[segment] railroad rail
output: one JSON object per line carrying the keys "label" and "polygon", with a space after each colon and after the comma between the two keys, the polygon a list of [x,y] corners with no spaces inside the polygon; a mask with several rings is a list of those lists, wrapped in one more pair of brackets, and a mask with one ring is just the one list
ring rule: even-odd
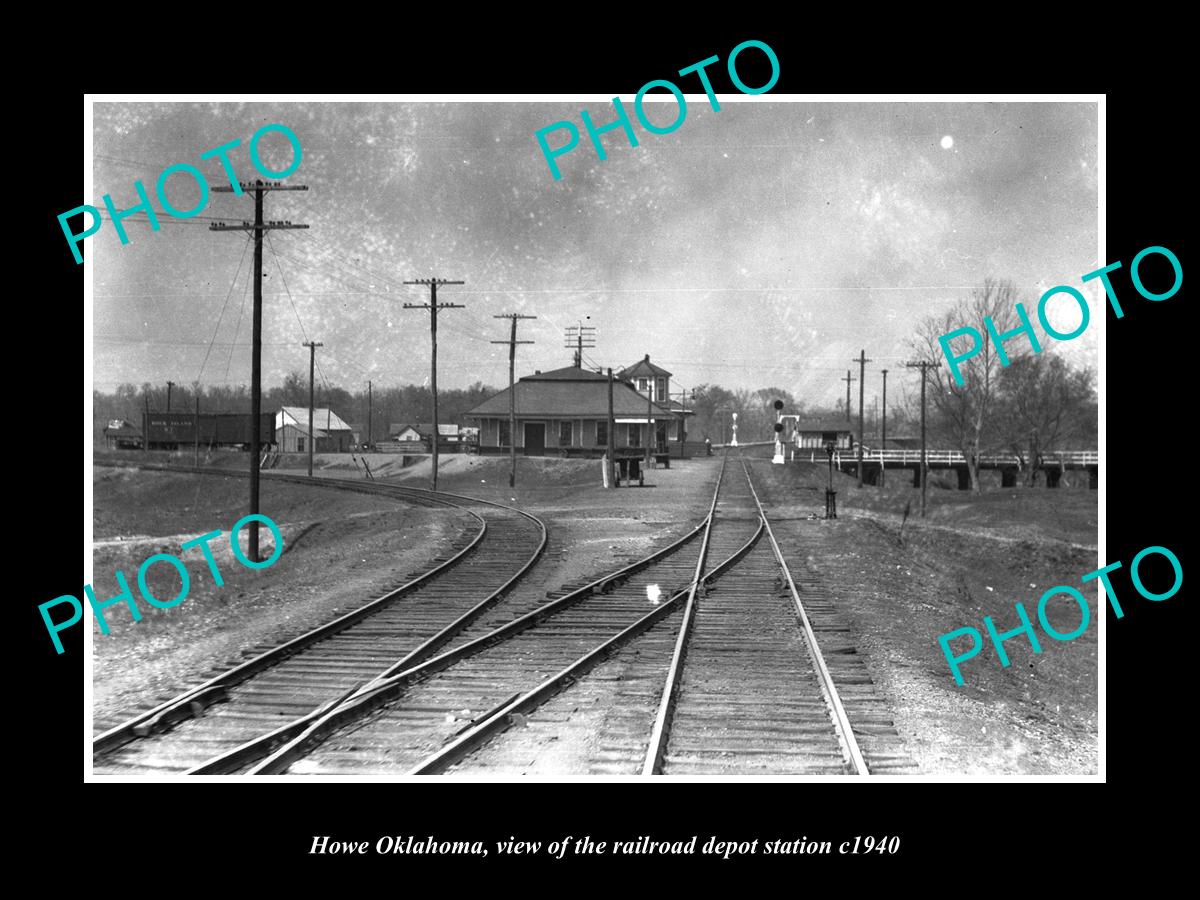
{"label": "railroad rail", "polygon": [[[751,759],[753,771],[763,771],[764,759],[785,771],[867,773],[866,765],[783,558],[744,464],[733,468],[725,456],[708,514],[702,524],[664,552],[669,568],[647,560],[642,572],[607,595],[567,596],[571,606],[541,610],[538,620],[500,629],[465,647],[381,682],[325,714],[306,733],[251,770],[258,774],[432,774],[453,768],[555,697],[590,681],[588,673],[617,656],[632,656],[643,670],[653,669],[660,691],[642,691],[618,712],[641,721],[617,746],[600,747],[607,765],[620,756],[626,770],[675,773],[705,768],[685,759],[694,709],[704,709],[691,674],[698,671],[715,633],[720,640],[720,616],[740,607],[741,620],[717,653],[741,656],[742,671],[725,673],[731,694],[746,701],[745,671],[752,672],[756,688],[775,682],[775,696],[751,697],[738,718],[727,708],[708,711],[748,731],[752,740],[734,749],[734,761]],[[666,599],[656,605],[644,593],[650,579],[663,580],[664,571],[686,583],[663,593]],[[723,737],[714,770],[729,771],[731,747]],[[620,685],[646,687],[645,672],[627,672]],[[764,640],[775,642],[765,666],[762,657]],[[784,605],[777,587],[785,582],[790,592]],[[700,536],[696,553],[679,552]],[[785,748],[763,746],[771,740],[787,744]],[[691,645],[694,664],[684,666]]]}
{"label": "railroad rail", "polygon": [[[642,771],[642,775],[751,773],[870,774],[789,569],[743,458],[745,481],[768,546],[755,546],[698,604],[694,591],[685,611]],[[786,585],[790,606],[778,595],[781,578]]]}
{"label": "railroad rail", "polygon": [[[583,755],[590,774],[867,774],[868,768],[856,734],[858,727],[881,728],[878,708],[857,705],[852,718],[841,704],[839,687],[824,662],[813,627],[743,460],[741,466],[726,471],[709,529],[704,559],[691,586],[676,598],[676,610],[581,679],[576,671],[572,685],[535,712],[529,702],[519,709],[519,729],[499,720],[464,753],[455,747],[428,761],[421,771],[537,773],[543,762]],[[884,735],[874,757],[897,769],[895,743]],[[836,667],[850,689],[863,688],[861,672]],[[747,542],[747,525],[755,529]]]}
{"label": "railroad rail", "polygon": [[[182,693],[103,732],[93,739],[93,766],[96,773],[208,771],[212,761],[237,752],[242,760],[267,753],[271,747],[291,736],[279,726],[315,709],[329,708],[399,666],[410,666],[436,653],[497,603],[530,571],[545,550],[548,535],[543,521],[525,511],[484,500],[390,484],[329,480],[318,481],[319,486],[396,496],[411,502],[461,509],[476,521],[479,528],[456,539],[448,557],[436,559],[437,565],[377,599],[233,667]],[[248,473],[150,465],[144,468],[238,476]],[[314,485],[313,479],[265,472],[264,478]]]}
{"label": "railroad rail", "polygon": [[[448,755],[472,746],[522,707],[537,703],[527,693],[547,697],[581,673],[584,664],[575,659],[581,649],[597,646],[593,663],[605,652],[628,641],[672,611],[672,598],[686,591],[703,550],[695,548],[696,539],[706,534],[712,508],[704,521],[670,545],[616,571],[604,574],[515,620],[435,658],[378,683],[312,722],[306,732],[249,771],[258,774],[394,773],[417,767],[435,750]],[[657,584],[677,585],[661,592],[668,600],[656,606],[648,599],[647,588]],[[574,661],[568,672],[553,674],[557,665]]]}

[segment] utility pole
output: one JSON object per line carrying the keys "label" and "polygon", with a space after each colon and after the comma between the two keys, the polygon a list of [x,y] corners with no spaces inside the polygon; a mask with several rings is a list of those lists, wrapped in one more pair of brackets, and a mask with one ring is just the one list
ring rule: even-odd
{"label": "utility pole", "polygon": [[865,356],[865,348],[860,353],[860,357],[856,360],[860,365],[860,374],[859,379],[860,387],[859,410],[859,437],[857,470],[858,470],[858,488],[863,487],[863,463],[864,415],[865,363],[869,361]]}
{"label": "utility pole", "polygon": [[314,419],[315,391],[314,381],[315,369],[315,350],[324,344],[320,342],[309,341],[301,345],[310,348],[310,397],[308,421],[308,462],[307,473],[310,479],[313,475],[314,448],[315,442],[313,417]]}
{"label": "utility pole", "polygon": [[607,437],[607,455],[609,471],[607,480],[611,489],[616,487],[615,440],[614,395],[614,380],[612,368],[608,368],[608,414]]}
{"label": "utility pole", "polygon": [[143,451],[147,456],[149,452],[149,429],[150,425],[149,416],[149,400],[148,393],[144,393],[144,400],[143,433]]}
{"label": "utility pole", "polygon": [[169,413],[171,410],[171,400],[172,388],[177,384],[171,381],[167,381],[167,412]]}
{"label": "utility pole", "polygon": [[573,357],[575,367],[582,368],[582,355],[585,348],[595,348],[595,326],[583,326],[581,321],[578,325],[568,327],[565,334],[566,348],[575,350]]}
{"label": "utility pole", "polygon": [[403,309],[429,309],[431,326],[431,380],[433,423],[433,433],[431,438],[432,452],[432,489],[437,490],[439,452],[438,451],[439,434],[437,376],[437,313],[440,308],[463,308],[463,305],[450,303],[438,304],[437,299],[437,286],[445,284],[462,285],[465,281],[451,281],[434,277],[427,279],[419,279],[403,282],[407,285],[425,284],[430,286],[431,300],[426,304],[404,304]]}
{"label": "utility pole", "polygon": [[199,442],[200,420],[200,398],[198,388],[195,394],[194,434],[194,466],[198,467],[199,463]]}
{"label": "utility pole", "polygon": [[368,421],[367,446],[368,450],[372,446],[373,442],[372,425],[372,383],[369,379],[368,384]]}
{"label": "utility pole", "polygon": [[847,422],[851,422],[851,397],[850,390],[851,382],[854,380],[851,375],[851,370],[847,370],[847,376],[843,379],[838,379],[845,381],[847,385],[846,408]]}
{"label": "utility pole", "polygon": [[[253,223],[244,221],[239,225],[224,223],[213,223],[209,229],[213,231],[250,230],[254,236],[254,287],[252,345],[251,405],[250,515],[259,515],[261,435],[261,361],[262,335],[262,248],[263,236],[266,231],[280,229],[307,229],[309,225],[293,224],[289,221],[263,221],[263,201],[265,192],[277,190],[309,190],[305,185],[285,185],[280,182],[256,181],[227,186],[213,186],[213,192],[228,192],[239,196],[248,191],[253,191],[255,206],[255,218]],[[248,559],[255,562],[260,561],[258,550],[260,521],[252,518],[248,533]]]}
{"label": "utility pole", "polygon": [[652,373],[647,380],[648,385],[647,390],[647,413],[646,436],[646,447],[645,466],[648,470],[651,466],[653,460],[651,445],[653,438],[652,434],[653,430],[652,421],[652,399],[654,391],[655,378]]}
{"label": "utility pole", "polygon": [[510,450],[510,487],[515,487],[516,458],[515,447],[516,419],[515,414],[515,348],[517,344],[532,344],[534,341],[518,341],[516,337],[518,319],[535,319],[535,316],[516,314],[497,314],[493,318],[511,320],[511,333],[508,341],[490,341],[494,344],[509,344],[509,396]]}
{"label": "utility pole", "polygon": [[936,364],[924,361],[906,363],[906,368],[920,368],[922,380],[921,385],[921,457],[920,470],[921,492],[921,516],[926,517],[927,467],[926,420],[926,392],[927,370]]}
{"label": "utility pole", "polygon": [[[881,451],[886,452],[886,390],[888,369],[882,369],[883,384],[882,421],[881,444]],[[885,465],[881,456],[881,462],[880,483],[882,487],[885,483]]]}

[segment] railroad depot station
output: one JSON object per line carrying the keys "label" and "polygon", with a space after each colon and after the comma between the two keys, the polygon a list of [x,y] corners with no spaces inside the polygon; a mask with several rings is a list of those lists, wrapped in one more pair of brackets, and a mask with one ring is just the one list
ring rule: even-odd
{"label": "railroad depot station", "polygon": [[[608,375],[575,366],[545,372],[537,371],[516,381],[512,389],[503,390],[464,415],[478,424],[480,454],[508,454],[514,446],[523,455],[598,458],[607,453],[610,392]],[[687,441],[686,420],[693,413],[670,397],[670,372],[653,364],[648,356],[614,375],[611,393],[611,409],[614,425],[613,442],[617,457],[645,455],[647,446],[656,457],[666,460],[702,454],[704,445]],[[510,402],[514,411],[515,435],[510,428]]]}

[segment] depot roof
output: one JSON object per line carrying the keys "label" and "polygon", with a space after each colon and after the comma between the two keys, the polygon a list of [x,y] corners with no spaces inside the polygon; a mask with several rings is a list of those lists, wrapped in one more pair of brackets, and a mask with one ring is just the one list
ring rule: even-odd
{"label": "depot roof", "polygon": [[[514,385],[516,414],[522,418],[544,417],[551,418],[606,418],[608,414],[608,378],[604,375],[573,366],[523,377]],[[646,417],[648,408],[652,417],[664,419],[677,418],[675,414],[656,404],[648,404],[646,398],[620,380],[613,383],[613,413],[619,417]],[[500,418],[508,416],[510,391],[506,389],[485,401],[464,415],[470,418]]]}
{"label": "depot roof", "polygon": [[670,377],[672,373],[650,362],[650,357],[647,353],[643,360],[641,360],[618,373],[617,377],[621,379],[629,379],[635,377],[644,377],[663,376]]}

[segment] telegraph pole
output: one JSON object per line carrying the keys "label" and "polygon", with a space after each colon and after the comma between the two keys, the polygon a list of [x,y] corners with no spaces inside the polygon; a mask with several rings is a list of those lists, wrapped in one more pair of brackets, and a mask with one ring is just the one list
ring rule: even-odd
{"label": "telegraph pole", "polygon": [[367,446],[368,450],[370,448],[373,442],[372,427],[372,383],[369,379],[368,384],[368,421]]}
{"label": "telegraph pole", "polygon": [[581,321],[578,325],[568,327],[565,334],[566,348],[575,350],[573,359],[575,367],[582,368],[582,355],[585,348],[595,348],[595,326],[583,326]]}
{"label": "telegraph pole", "polygon": [[452,281],[435,278],[419,279],[403,282],[407,285],[425,284],[430,286],[431,300],[426,304],[416,304],[404,303],[403,309],[429,309],[431,326],[431,381],[433,420],[433,434],[431,439],[432,451],[432,489],[437,490],[439,452],[438,451],[439,433],[437,379],[437,313],[439,308],[463,308],[462,304],[444,303],[440,305],[437,301],[437,286],[447,284],[462,285],[465,281]]}
{"label": "telegraph pole", "polygon": [[847,370],[847,376],[843,379],[838,379],[845,381],[847,385],[846,408],[847,421],[851,422],[851,401],[850,386],[852,381],[854,380],[851,375],[851,370]]}
{"label": "telegraph pole", "polygon": [[864,428],[864,398],[865,376],[865,363],[869,361],[865,356],[865,349],[860,351],[860,357],[856,360],[860,365],[860,371],[859,382],[860,386],[859,411],[859,437],[857,470],[858,470],[858,488],[863,487],[863,450]]}
{"label": "telegraph pole", "polygon": [[515,417],[515,348],[517,344],[532,344],[534,341],[518,341],[516,337],[518,319],[535,319],[536,316],[513,314],[499,314],[492,317],[511,320],[511,332],[509,341],[490,341],[494,344],[502,344],[507,343],[509,347],[509,396],[510,450],[510,487],[515,487],[516,458],[515,445],[516,422]]}
{"label": "telegraph pole", "polygon": [[143,451],[147,456],[149,452],[149,429],[150,425],[149,416],[149,400],[148,393],[144,393],[143,438]]}
{"label": "telegraph pole", "polygon": [[[261,435],[261,359],[262,337],[262,249],[263,235],[266,231],[280,229],[307,229],[309,225],[293,224],[289,221],[263,221],[263,201],[265,192],[276,190],[308,190],[307,186],[257,181],[241,182],[237,185],[211,187],[214,192],[228,192],[239,196],[248,191],[253,191],[255,206],[255,218],[253,223],[244,221],[239,225],[216,223],[209,226],[212,231],[250,230],[254,236],[254,290],[252,344],[251,404],[250,515],[259,514]],[[258,550],[259,521],[254,519],[249,523],[248,540],[248,558],[252,561],[260,561]]]}
{"label": "telegraph pole", "polygon": [[[886,390],[888,369],[882,369],[883,386],[882,419],[881,450],[886,452]],[[881,462],[880,483],[882,487],[885,483],[885,464],[881,456]]]}
{"label": "telegraph pole", "polygon": [[612,369],[608,367],[608,414],[607,437],[607,455],[609,471],[607,480],[611,489],[616,487],[615,441],[614,392],[614,381]]}
{"label": "telegraph pole", "polygon": [[309,341],[301,345],[310,348],[310,397],[308,423],[308,468],[307,473],[310,479],[313,475],[313,465],[315,440],[314,433],[314,412],[315,388],[314,384],[315,364],[315,349],[324,345],[320,342]]}
{"label": "telegraph pole", "polygon": [[167,381],[167,412],[169,413],[171,410],[171,399],[172,389],[176,383],[171,381]]}
{"label": "telegraph pole", "polygon": [[921,515],[925,518],[926,512],[927,455],[926,432],[926,393],[927,369],[935,367],[935,364],[925,361],[907,363],[906,368],[920,368],[922,380],[921,385],[921,457],[920,470],[921,492]]}
{"label": "telegraph pole", "polygon": [[194,434],[194,466],[198,467],[199,463],[199,442],[200,420],[200,398],[197,384],[195,397]]}
{"label": "telegraph pole", "polygon": [[652,401],[655,379],[652,373],[648,378],[647,401],[646,453],[645,462],[646,468],[650,467],[652,463],[652,454],[651,450],[652,434]]}

